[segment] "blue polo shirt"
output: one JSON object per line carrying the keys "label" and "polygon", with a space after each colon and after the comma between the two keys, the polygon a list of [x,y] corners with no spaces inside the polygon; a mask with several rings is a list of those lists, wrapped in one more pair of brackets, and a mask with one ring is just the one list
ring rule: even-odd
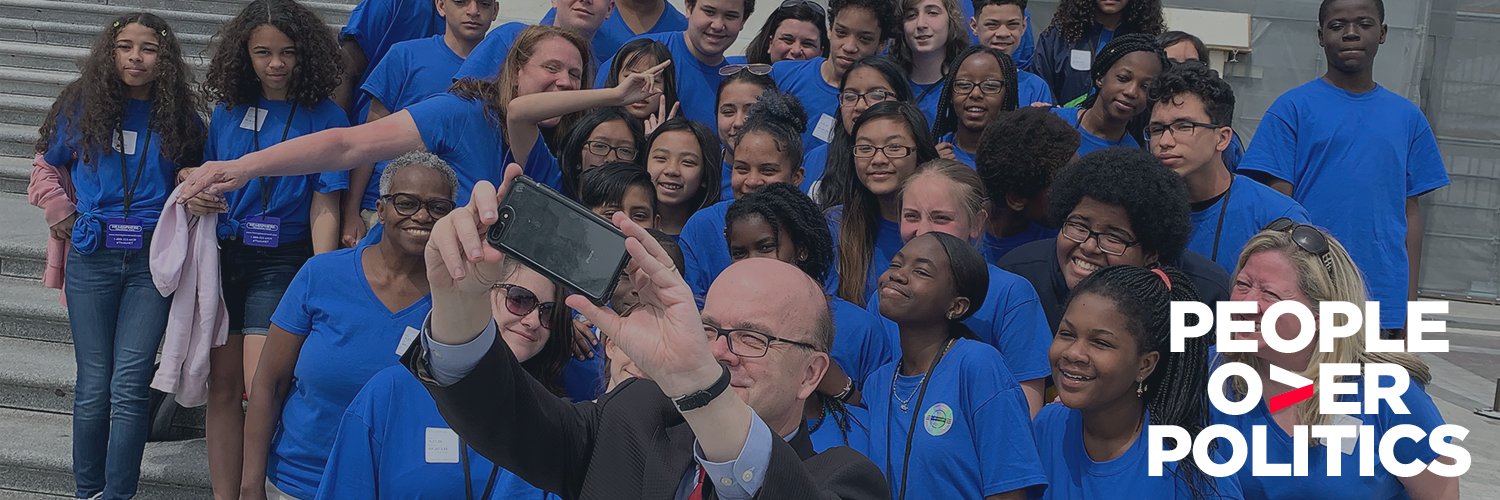
{"label": "blue polo shirt", "polygon": [[1233,273],[1241,251],[1249,240],[1269,223],[1280,218],[1285,217],[1304,224],[1309,222],[1309,217],[1305,209],[1290,198],[1265,185],[1243,176],[1235,175],[1228,192],[1209,207],[1191,214],[1192,230],[1187,248],[1212,259],[1228,272]]}
{"label": "blue polo shirt", "polygon": [[1409,263],[1406,245],[1406,200],[1450,184],[1432,129],[1419,108],[1405,98],[1382,87],[1358,94],[1340,89],[1320,78],[1286,92],[1268,109],[1238,170],[1245,172],[1260,172],[1293,184],[1293,198],[1306,208],[1314,224],[1328,229],[1343,245],[1366,278],[1371,300],[1381,302],[1381,328],[1397,328],[1405,324]]}
{"label": "blue polo shirt", "polygon": [[[665,46],[672,56],[672,64],[670,68],[674,72],[682,115],[707,127],[717,136],[718,131],[716,111],[719,85],[722,79],[718,72],[728,61],[713,65],[705,64],[694,56],[690,50],[684,32],[678,31],[643,35],[635,38],[655,40]],[[596,79],[595,85],[601,87],[607,75],[602,71]],[[612,57],[599,66],[603,68],[612,67],[613,61]]]}
{"label": "blue polo shirt", "polygon": [[[831,142],[839,111],[839,89],[823,80],[821,73],[821,66],[827,59],[821,56],[807,60],[785,60],[774,63],[771,75],[782,92],[795,96],[806,110],[808,127],[802,135],[802,143],[805,151],[817,146],[821,146]],[[821,178],[822,166],[818,165],[817,177],[813,177],[810,171],[806,178]]]}
{"label": "blue polo shirt", "polygon": [[1080,157],[1096,151],[1112,147],[1124,147],[1141,148],[1141,144],[1132,136],[1128,132],[1123,134],[1120,139],[1115,140],[1099,137],[1081,127],[1080,120],[1081,108],[1067,108],[1055,107],[1050,109],[1054,114],[1060,117],[1070,126],[1077,130],[1080,136],[1080,142],[1076,155]]}
{"label": "blue polo shirt", "polygon": [[[644,32],[634,32],[618,13],[618,8],[611,11],[592,39],[592,49],[600,61],[611,59],[625,43],[637,36],[647,34],[684,31],[688,28],[686,16],[674,7],[671,1],[663,1],[664,9],[656,23]],[[553,25],[555,21],[556,9],[551,7],[538,24]]]}

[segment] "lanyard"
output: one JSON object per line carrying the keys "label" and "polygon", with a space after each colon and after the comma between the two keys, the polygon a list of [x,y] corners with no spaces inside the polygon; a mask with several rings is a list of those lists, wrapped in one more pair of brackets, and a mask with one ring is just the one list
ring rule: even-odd
{"label": "lanyard", "polygon": [[[472,488],[470,467],[469,460],[469,452],[470,448],[465,443],[461,448],[461,459],[464,472],[464,483],[465,495],[467,500],[474,500]],[[487,500],[491,497],[497,478],[499,467],[498,465],[493,465],[482,496],[478,498]]]}
{"label": "lanyard", "polygon": [[[900,479],[901,483],[899,495],[894,498],[900,500],[905,500],[911,449],[917,421],[924,417],[919,416],[925,396],[928,384],[935,374],[939,364],[957,340],[949,339],[941,350],[937,353],[929,370],[922,380],[919,388],[914,412],[912,414],[904,449]],[[886,469],[894,475],[894,470],[891,465],[890,440],[890,432],[886,433]],[[893,399],[897,379],[900,373],[901,366],[899,361],[892,378],[892,395]],[[888,406],[887,415],[889,420],[894,421]]]}
{"label": "lanyard", "polygon": [[[270,193],[272,189],[271,184],[275,179],[264,176],[260,178],[261,183],[260,186],[262,210],[261,214],[264,215],[268,210]],[[253,141],[254,151],[259,151],[261,147],[259,139],[259,131],[261,123],[260,108],[256,107],[250,108],[254,114],[254,127]],[[284,127],[280,142],[285,142],[289,133],[297,107],[293,102]]]}
{"label": "lanyard", "polygon": [[1217,262],[1217,257],[1224,220],[1229,208],[1229,204],[1232,193],[1232,189],[1233,177],[1230,184],[1224,195],[1220,212],[1217,222],[1211,256],[1211,260]]}
{"label": "lanyard", "polygon": [[152,129],[148,120],[144,142],[141,147],[137,150],[138,166],[135,177],[127,183],[129,176],[127,168],[123,129],[120,130],[120,152],[121,182],[125,183],[123,195],[124,217],[128,218],[134,195],[144,171],[152,134]]}

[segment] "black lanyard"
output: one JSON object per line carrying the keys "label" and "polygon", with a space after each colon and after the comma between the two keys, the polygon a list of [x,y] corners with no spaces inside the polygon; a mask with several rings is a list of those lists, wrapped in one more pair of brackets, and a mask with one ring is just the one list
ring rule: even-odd
{"label": "black lanyard", "polygon": [[144,171],[152,134],[152,130],[148,119],[144,143],[137,149],[136,154],[138,158],[138,167],[135,177],[127,183],[129,176],[125,157],[126,153],[125,137],[123,127],[120,131],[120,152],[121,182],[125,183],[123,195],[124,217],[128,218],[136,189],[142,177]]}
{"label": "black lanyard", "polygon": [[[465,444],[461,444],[461,456],[462,466],[464,470],[464,485],[465,495],[467,500],[475,500],[471,486],[471,474],[469,460],[469,452],[470,448]],[[487,500],[491,497],[497,478],[499,467],[498,465],[493,465],[482,496],[478,498]]]}
{"label": "black lanyard", "polygon": [[1211,256],[1212,261],[1217,262],[1217,255],[1219,248],[1223,224],[1229,207],[1230,198],[1232,194],[1232,188],[1233,178],[1231,178],[1230,184],[1223,197],[1221,209],[1217,222]]}
{"label": "black lanyard", "polygon": [[[906,438],[900,477],[901,485],[897,499],[904,500],[907,487],[907,479],[911,449],[917,421],[923,418],[918,415],[921,410],[928,384],[935,374],[939,364],[956,341],[956,339],[949,339],[943,348],[935,355],[932,365],[921,382]],[[887,432],[885,437],[886,459],[886,469],[894,475],[894,470],[891,465],[890,440],[890,432]],[[893,399],[897,379],[900,373],[901,366],[899,361],[892,379],[892,387]],[[887,414],[889,420],[894,421],[889,406]]]}
{"label": "black lanyard", "polygon": [[[261,215],[263,215],[268,211],[269,205],[269,200],[273,178],[263,176],[260,179],[261,183],[260,187],[262,210]],[[261,127],[260,112],[260,108],[256,107],[251,107],[254,133],[253,140],[254,151],[260,151],[259,130]],[[286,120],[280,142],[285,142],[289,133],[297,107],[295,103],[292,103],[290,111]],[[269,116],[269,109],[267,113]]]}

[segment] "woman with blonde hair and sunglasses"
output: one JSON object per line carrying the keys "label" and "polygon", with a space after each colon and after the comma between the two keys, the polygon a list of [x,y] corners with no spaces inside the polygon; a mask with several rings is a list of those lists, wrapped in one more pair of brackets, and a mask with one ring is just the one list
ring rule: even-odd
{"label": "woman with blonde hair and sunglasses", "polygon": [[[1260,459],[1270,463],[1291,463],[1295,454],[1304,453],[1309,457],[1307,476],[1270,479],[1254,476],[1249,466],[1237,474],[1246,498],[1458,498],[1458,479],[1440,476],[1428,469],[1412,477],[1398,477],[1378,462],[1373,476],[1360,475],[1360,457],[1376,450],[1358,450],[1363,446],[1374,447],[1397,425],[1413,425],[1427,434],[1445,422],[1424,386],[1433,378],[1426,364],[1411,353],[1366,351],[1365,336],[1358,334],[1335,339],[1332,351],[1322,352],[1315,341],[1296,353],[1282,353],[1268,347],[1260,327],[1260,312],[1235,318],[1253,321],[1258,328],[1235,338],[1256,341],[1256,352],[1221,354],[1218,361],[1247,363],[1260,374],[1264,400],[1242,415],[1229,415],[1213,408],[1212,423],[1232,425],[1248,436],[1254,426],[1265,426],[1266,440]],[[1320,315],[1318,304],[1328,301],[1350,302],[1363,309],[1367,296],[1363,275],[1350,258],[1344,246],[1325,231],[1284,218],[1274,221],[1247,243],[1238,260],[1230,298],[1234,301],[1256,301],[1260,311],[1279,301],[1296,301]],[[1411,381],[1399,398],[1407,412],[1396,412],[1390,404],[1381,404],[1375,413],[1348,415],[1324,415],[1315,385],[1313,397],[1274,412],[1268,408],[1269,397],[1293,389],[1268,377],[1271,365],[1317,381],[1323,363],[1393,364],[1407,371]],[[1331,455],[1340,462],[1339,472],[1331,473],[1326,452],[1315,448],[1328,445],[1316,439],[1309,444],[1314,450],[1296,450],[1293,426],[1354,424],[1374,427],[1374,440],[1344,440],[1342,453]],[[1401,463],[1452,462],[1442,458],[1427,439],[1396,439],[1393,456]],[[1369,397],[1358,375],[1346,377],[1341,381],[1359,389],[1356,393],[1338,396],[1339,401],[1363,403]],[[1297,331],[1299,326],[1294,315],[1277,316],[1276,332]],[[1222,388],[1234,399],[1247,393],[1246,384],[1242,380]],[[1382,380],[1379,385],[1387,388],[1400,381]]]}

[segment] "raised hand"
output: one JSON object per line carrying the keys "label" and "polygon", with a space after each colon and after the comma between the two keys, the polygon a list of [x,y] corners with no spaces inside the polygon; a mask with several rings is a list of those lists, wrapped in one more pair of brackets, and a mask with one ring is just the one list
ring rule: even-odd
{"label": "raised hand", "polygon": [[631,73],[623,77],[615,89],[619,94],[619,105],[624,106],[639,102],[661,94],[662,90],[656,87],[655,81],[659,73],[672,63],[668,60],[641,72]]}
{"label": "raised hand", "polygon": [[462,345],[474,339],[491,320],[489,291],[501,278],[502,253],[489,245],[485,238],[487,229],[498,220],[498,208],[508,187],[522,172],[521,167],[513,163],[506,167],[499,190],[487,181],[478,182],[472,190],[470,202],[440,219],[434,226],[424,253],[433,306],[430,318],[430,331],[433,340],[450,345]]}
{"label": "raised hand", "polygon": [[653,113],[644,123],[645,135],[649,136],[663,123],[675,117],[679,113],[680,102],[674,102],[668,112],[665,98],[659,101],[659,109],[657,113]]}

